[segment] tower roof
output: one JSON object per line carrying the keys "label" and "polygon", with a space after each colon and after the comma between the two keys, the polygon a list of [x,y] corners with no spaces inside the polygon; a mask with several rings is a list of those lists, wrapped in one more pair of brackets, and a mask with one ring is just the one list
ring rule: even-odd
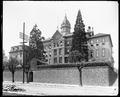
{"label": "tower roof", "polygon": [[67,27],[71,28],[70,22],[68,20],[66,15],[66,13],[63,21],[61,25],[61,29],[63,27]]}

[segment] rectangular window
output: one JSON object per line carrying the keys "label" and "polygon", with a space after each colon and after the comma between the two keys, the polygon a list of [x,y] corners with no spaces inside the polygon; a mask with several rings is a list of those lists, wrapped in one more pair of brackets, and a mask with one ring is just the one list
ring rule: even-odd
{"label": "rectangular window", "polygon": [[62,63],[62,57],[59,57],[59,63]]}
{"label": "rectangular window", "polygon": [[56,57],[57,53],[57,49],[54,49],[54,54]]}
{"label": "rectangular window", "polygon": [[103,37],[102,41],[102,45],[105,45],[105,39]]}
{"label": "rectangular window", "polygon": [[69,54],[70,51],[69,48],[66,48],[65,50],[65,54]]}
{"label": "rectangular window", "polygon": [[93,40],[91,40],[90,43],[93,44]]}
{"label": "rectangular window", "polygon": [[62,40],[61,42],[60,40],[60,46],[64,45],[63,44]]}
{"label": "rectangular window", "polygon": [[56,46],[55,42],[54,44],[53,44],[55,48]]}
{"label": "rectangular window", "polygon": [[57,63],[57,57],[54,58],[54,63]]}
{"label": "rectangular window", "polygon": [[97,43],[99,42],[98,38],[97,41],[96,39]]}
{"label": "rectangular window", "polygon": [[65,63],[68,63],[68,57],[65,57]]}
{"label": "rectangular window", "polygon": [[69,46],[69,41],[67,41],[67,45]]}
{"label": "rectangular window", "polygon": [[49,65],[51,63],[51,59],[49,59]]}
{"label": "rectangular window", "polygon": [[93,51],[90,51],[90,58],[93,58]]}
{"label": "rectangular window", "polygon": [[102,48],[102,55],[104,58],[105,54],[105,48]]}
{"label": "rectangular window", "polygon": [[46,51],[45,57],[47,58],[48,57],[48,53]]}
{"label": "rectangular window", "polygon": [[98,57],[98,49],[96,49],[96,57]]}
{"label": "rectangular window", "polygon": [[103,37],[102,42],[105,43],[105,39]]}
{"label": "rectangular window", "polygon": [[99,46],[98,42],[96,45],[97,46]]}
{"label": "rectangular window", "polygon": [[60,48],[59,51],[59,55],[62,55],[62,48]]}
{"label": "rectangular window", "polygon": [[57,47],[59,47],[59,41],[57,44]]}
{"label": "rectangular window", "polygon": [[69,46],[70,45],[70,41],[66,41],[66,46]]}
{"label": "rectangular window", "polygon": [[93,44],[90,45],[93,46]]}
{"label": "rectangular window", "polygon": [[49,56],[51,57],[51,52],[49,52]]}

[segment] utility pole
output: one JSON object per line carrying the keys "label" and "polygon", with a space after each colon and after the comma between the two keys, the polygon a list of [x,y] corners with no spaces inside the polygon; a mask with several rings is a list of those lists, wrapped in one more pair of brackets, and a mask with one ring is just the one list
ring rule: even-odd
{"label": "utility pole", "polygon": [[[20,31],[19,36],[22,40],[23,38],[23,42],[21,42],[23,47],[23,67],[22,65],[23,69],[23,84],[25,81],[24,82],[25,74],[25,69],[26,64],[25,60],[26,62],[25,57],[26,59],[25,55],[26,57],[25,50],[26,49],[24,43],[27,43],[28,39],[28,35],[25,35],[25,22],[23,22],[23,33],[21,32]],[[26,41],[25,42],[25,40],[26,40]]]}
{"label": "utility pole", "polygon": [[24,62],[25,64],[24,59],[24,41],[25,29],[25,21],[23,24],[23,84],[24,82],[24,69],[25,71],[24,67],[25,69]]}

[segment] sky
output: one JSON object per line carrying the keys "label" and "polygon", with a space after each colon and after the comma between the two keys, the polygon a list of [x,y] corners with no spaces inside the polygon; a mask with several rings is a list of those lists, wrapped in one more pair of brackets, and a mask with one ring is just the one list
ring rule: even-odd
{"label": "sky", "polygon": [[42,34],[45,38],[45,39],[50,37],[54,34],[58,27],[60,31],[61,30],[60,28],[63,20],[66,14],[69,21],[71,25],[71,32],[75,31],[74,30],[74,27],[77,15],[79,9],[81,10],[82,18],[85,25],[86,31],[89,25],[90,26],[94,28],[94,34],[103,33],[110,34],[113,44],[113,55],[115,62],[115,68],[118,68],[118,2],[112,1],[3,1],[3,50],[5,50],[6,57],[7,56],[9,56],[9,52],[11,47],[13,46],[20,45],[22,41],[23,40],[19,38],[19,32],[23,32],[23,22],[25,22],[25,34],[30,35],[30,32],[35,24],[37,24],[38,28],[41,30]]}

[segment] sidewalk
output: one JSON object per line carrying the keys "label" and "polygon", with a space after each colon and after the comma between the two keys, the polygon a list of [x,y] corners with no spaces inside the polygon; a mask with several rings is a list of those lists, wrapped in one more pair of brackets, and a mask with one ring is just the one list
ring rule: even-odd
{"label": "sidewalk", "polygon": [[106,87],[96,86],[98,87],[92,86],[84,86],[82,87],[78,85],[59,84],[55,84],[41,83],[31,82],[33,83],[26,83],[25,81],[24,85],[22,82],[17,82],[13,83],[8,81],[4,81],[6,82],[3,82],[3,86],[10,84],[13,84],[20,88],[27,90],[24,92],[11,92],[14,93],[22,94],[31,95],[117,95],[118,93],[118,87],[114,86],[110,87]]}

